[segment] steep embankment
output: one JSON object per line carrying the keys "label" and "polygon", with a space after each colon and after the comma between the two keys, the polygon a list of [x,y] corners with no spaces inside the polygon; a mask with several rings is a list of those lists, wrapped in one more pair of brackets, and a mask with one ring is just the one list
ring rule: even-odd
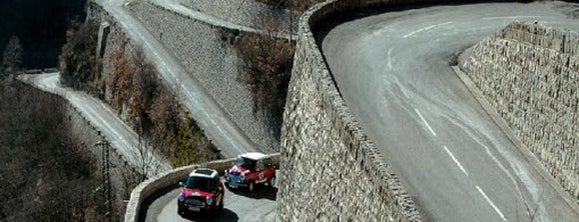
{"label": "steep embankment", "polygon": [[0,136],[0,185],[0,221],[81,221],[85,220],[96,221],[103,220],[105,216],[100,207],[103,201],[101,193],[86,192],[86,190],[92,191],[101,185],[101,177],[97,168],[98,158],[92,155],[91,146],[78,138],[73,131],[78,130],[76,118],[62,98],[38,90],[12,79],[0,79]]}
{"label": "steep embankment", "polygon": [[[216,27],[201,21],[193,20],[185,15],[174,13],[147,2],[139,2],[130,7],[132,13],[155,38],[166,47],[187,72],[190,78],[197,80],[210,97],[222,108],[227,118],[236,125],[251,142],[256,144],[251,148],[265,152],[275,152],[279,150],[279,143],[274,128],[270,126],[269,116],[255,106],[249,91],[245,85],[240,81],[238,73],[242,72],[241,63],[234,49],[224,40]],[[174,24],[167,27],[167,23]]]}

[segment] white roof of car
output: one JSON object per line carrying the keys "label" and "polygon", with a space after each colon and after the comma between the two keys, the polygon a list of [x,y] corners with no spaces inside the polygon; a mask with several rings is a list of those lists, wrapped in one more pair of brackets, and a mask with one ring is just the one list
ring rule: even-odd
{"label": "white roof of car", "polygon": [[249,152],[251,153],[247,153],[240,155],[241,157],[254,160],[259,160],[268,157],[269,155],[264,154],[260,152]]}
{"label": "white roof of car", "polygon": [[218,176],[218,172],[215,170],[207,168],[199,168],[194,170],[188,175],[191,177],[199,177],[210,178],[214,178]]}

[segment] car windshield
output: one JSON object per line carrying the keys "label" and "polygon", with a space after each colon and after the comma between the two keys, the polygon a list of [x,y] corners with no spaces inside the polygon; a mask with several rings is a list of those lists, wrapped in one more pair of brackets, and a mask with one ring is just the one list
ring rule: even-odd
{"label": "car windshield", "polygon": [[189,177],[186,182],[185,187],[185,188],[192,189],[197,189],[205,191],[210,191],[215,190],[216,186],[216,184],[215,180],[209,178],[195,177]]}
{"label": "car windshield", "polygon": [[253,171],[255,167],[254,168],[256,160],[246,159],[248,158],[238,157],[235,163],[236,166],[239,166],[247,169],[251,171]]}

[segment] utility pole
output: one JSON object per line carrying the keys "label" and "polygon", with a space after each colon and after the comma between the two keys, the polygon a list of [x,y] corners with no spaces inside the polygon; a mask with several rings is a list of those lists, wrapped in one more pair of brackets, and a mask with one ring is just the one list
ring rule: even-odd
{"label": "utility pole", "polygon": [[292,0],[289,0],[289,6],[290,6],[289,10],[288,10],[290,14],[289,17],[289,40],[291,44],[292,41],[292,31],[293,27],[292,23],[293,11],[291,9],[292,4]]}
{"label": "utility pole", "polygon": [[110,222],[111,220],[112,209],[111,206],[111,191],[110,168],[110,158],[109,149],[110,145],[108,141],[102,140],[94,144],[101,147],[101,163],[102,189],[104,200],[104,204],[105,214]]}

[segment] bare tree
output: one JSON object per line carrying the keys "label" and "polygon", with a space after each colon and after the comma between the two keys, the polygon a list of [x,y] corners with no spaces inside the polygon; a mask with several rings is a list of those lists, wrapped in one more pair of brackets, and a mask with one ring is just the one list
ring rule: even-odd
{"label": "bare tree", "polygon": [[94,204],[90,192],[85,192],[96,186],[98,180],[95,161],[85,145],[71,137],[70,126],[66,120],[65,101],[60,97],[42,92],[19,82],[0,81],[0,134],[10,140],[0,140],[0,179],[0,221],[97,221],[103,216],[92,213]]}
{"label": "bare tree", "polygon": [[139,136],[139,142],[137,148],[137,153],[138,169],[137,169],[142,176],[139,182],[141,182],[157,174],[161,171],[163,160],[155,158],[155,154],[153,150],[149,149],[149,143],[144,140]]}
{"label": "bare tree", "polygon": [[23,49],[20,40],[16,35],[12,35],[5,48],[2,54],[2,70],[0,78],[3,78],[3,76],[8,75],[15,71],[20,71],[22,64],[22,55]]}

